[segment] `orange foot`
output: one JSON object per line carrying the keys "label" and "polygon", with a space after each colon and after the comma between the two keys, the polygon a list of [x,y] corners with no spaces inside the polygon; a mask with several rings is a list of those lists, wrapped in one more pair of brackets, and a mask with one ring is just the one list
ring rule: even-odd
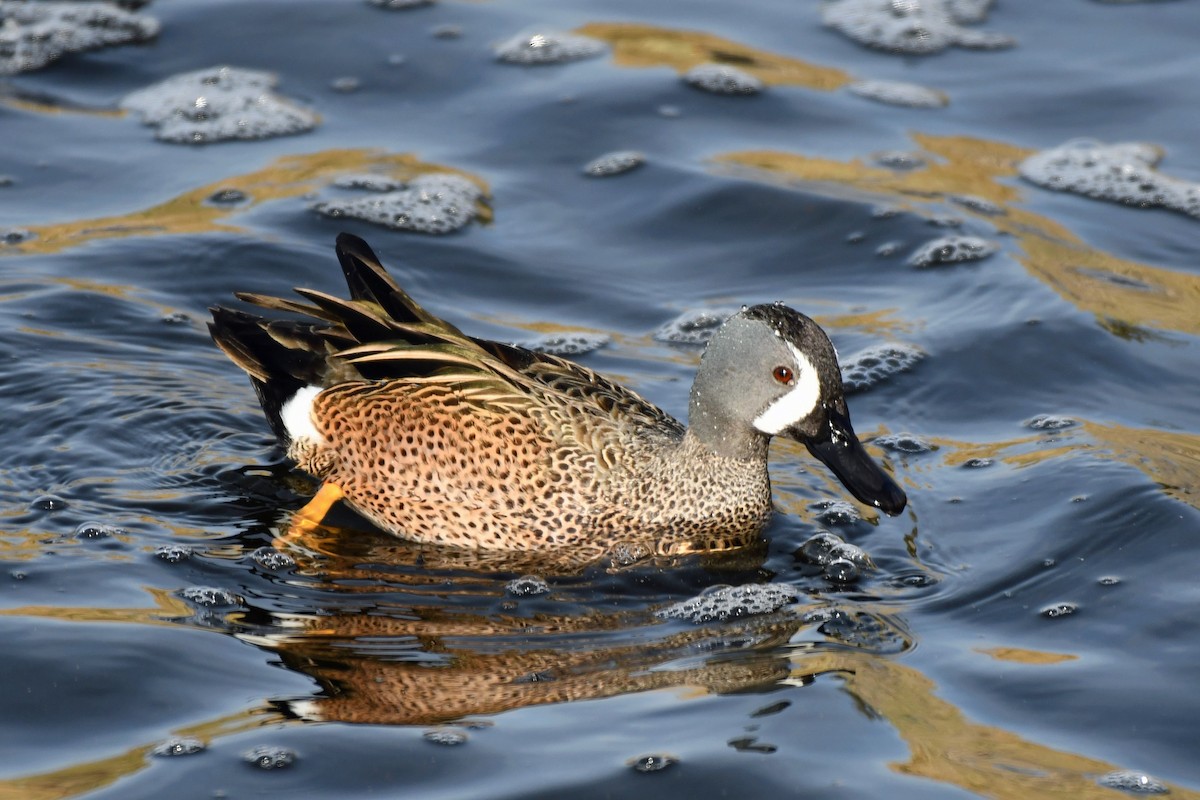
{"label": "orange foot", "polygon": [[336,484],[326,482],[305,506],[294,513],[288,531],[276,537],[273,543],[276,549],[299,548],[323,552],[318,540],[322,522],[334,504],[340,501],[344,495],[342,489]]}

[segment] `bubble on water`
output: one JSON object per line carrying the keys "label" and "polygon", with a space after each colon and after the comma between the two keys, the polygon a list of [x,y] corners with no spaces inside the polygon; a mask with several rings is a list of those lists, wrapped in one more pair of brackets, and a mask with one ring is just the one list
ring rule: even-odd
{"label": "bubble on water", "polygon": [[1069,417],[1050,414],[1041,414],[1028,419],[1023,422],[1025,426],[1034,430],[1045,431],[1056,431],[1076,426],[1079,422]]}
{"label": "bubble on water", "polygon": [[903,210],[895,206],[878,206],[872,209],[871,214],[871,218],[877,220],[883,220],[895,218]]}
{"label": "bubble on water", "polygon": [[934,227],[949,228],[960,228],[963,224],[963,220],[959,217],[951,215],[933,215],[926,219],[927,224]]}
{"label": "bubble on water", "polygon": [[1096,782],[1101,786],[1137,794],[1165,794],[1169,792],[1169,788],[1162,782],[1148,774],[1130,770],[1116,770],[1099,777]]}
{"label": "bubble on water", "polygon": [[251,558],[261,566],[269,570],[279,570],[294,567],[296,563],[293,557],[288,554],[268,546],[258,548],[251,553]]}
{"label": "bubble on water", "polygon": [[633,770],[640,773],[649,773],[658,772],[668,768],[679,762],[678,759],[673,756],[665,754],[649,754],[632,760],[629,763]]}
{"label": "bubble on water", "polygon": [[1042,617],[1049,619],[1055,619],[1067,617],[1075,614],[1079,610],[1077,604],[1067,602],[1053,604],[1042,609],[1039,612]]}
{"label": "bubble on water", "polygon": [[976,469],[985,468],[993,465],[993,460],[989,458],[977,457],[972,457],[963,462],[962,467],[969,469]]}
{"label": "bubble on water", "polygon": [[593,177],[606,177],[621,174],[632,170],[646,162],[643,153],[635,151],[617,151],[600,156],[587,164],[583,168],[584,174]]}
{"label": "bubble on water", "polygon": [[157,547],[154,552],[154,556],[169,563],[176,563],[190,559],[194,554],[194,550],[188,545],[170,544]]}
{"label": "bubble on water", "polygon": [[583,332],[568,332],[547,334],[513,343],[527,349],[558,356],[574,356],[589,353],[599,349],[609,344],[611,339],[608,335]]}
{"label": "bubble on water", "polygon": [[836,558],[825,565],[824,575],[828,579],[837,583],[852,583],[858,579],[859,573],[858,565],[847,558]]}
{"label": "bubble on water", "polygon": [[702,344],[707,342],[717,330],[734,312],[728,309],[719,308],[717,309],[702,309],[686,311],[658,328],[653,334],[655,339],[663,342],[685,344]]}
{"label": "bubble on water", "polygon": [[863,242],[866,238],[866,234],[861,231],[854,231],[846,235],[845,239],[846,243],[855,244]]}
{"label": "bubble on water", "polygon": [[192,317],[186,313],[181,311],[169,313],[160,318],[161,323],[169,325],[190,325],[193,321]]}
{"label": "bubble on water", "polygon": [[462,26],[456,24],[449,23],[438,25],[431,29],[431,33],[435,38],[444,39],[459,39],[463,34],[463,30]]}
{"label": "bubble on water", "polygon": [[915,251],[909,258],[908,262],[911,266],[922,268],[980,260],[994,254],[999,248],[997,244],[981,237],[969,236],[947,236],[927,242]]}
{"label": "bubble on water", "polygon": [[444,746],[454,746],[465,744],[469,738],[466,732],[452,728],[437,728],[437,729],[426,731],[423,735],[424,740],[431,743]]}
{"label": "bubble on water", "polygon": [[222,66],[180,74],[127,95],[121,102],[121,107],[140,114],[144,123],[157,127],[156,138],[171,143],[199,144],[229,140],[250,140],[302,133],[316,126],[319,118],[314,112],[303,108],[273,91],[278,79],[271,73]]}
{"label": "bubble on water", "polygon": [[1159,207],[1172,209],[1200,219],[1200,184],[1164,175],[1153,169],[1163,155],[1160,149],[1147,143],[1133,142],[1106,144],[1092,140],[1078,139],[1030,156],[1018,166],[1019,174],[1028,181],[1043,187],[1144,208]]}
{"label": "bubble on water", "polygon": [[543,65],[556,64],[594,57],[606,52],[609,47],[603,42],[593,38],[552,31],[540,31],[518,35],[498,45],[495,50],[496,58],[503,62],[525,65]]}
{"label": "bubble on water", "polygon": [[968,209],[987,216],[997,216],[1006,214],[1005,209],[989,200],[973,195],[954,195],[949,197],[951,201]]}
{"label": "bubble on water", "polygon": [[942,92],[916,84],[906,82],[879,80],[865,80],[850,84],[847,89],[852,93],[870,100],[896,106],[916,108],[939,108],[947,105],[949,99]]}
{"label": "bubble on water", "polygon": [[55,495],[46,494],[36,497],[30,504],[30,509],[37,511],[43,511],[54,512],[63,510],[68,508],[68,503],[63,499]]}
{"label": "bubble on water", "polygon": [[652,554],[648,547],[643,544],[637,543],[619,542],[613,548],[610,554],[614,566],[628,566],[647,558]]}
{"label": "bubble on water", "polygon": [[108,538],[125,533],[124,530],[112,525],[106,523],[90,521],[80,524],[76,529],[74,533],[75,538],[92,540]]}
{"label": "bubble on water", "polygon": [[917,152],[893,150],[881,152],[875,155],[876,164],[896,170],[910,170],[926,166],[927,162],[924,156]]}
{"label": "bubble on water", "polygon": [[862,520],[857,508],[852,504],[844,500],[822,500],[810,505],[809,509],[814,511],[816,520],[824,525],[837,526],[851,525]]}
{"label": "bubble on water", "polygon": [[1107,587],[1119,585],[1121,583],[1121,579],[1116,576],[1103,576],[1096,581],[1099,585]]}
{"label": "bubble on water", "polygon": [[911,573],[909,574],[892,576],[887,582],[893,586],[905,588],[922,588],[934,585],[938,582],[934,577],[925,573]]}
{"label": "bubble on water", "polygon": [[236,205],[248,202],[250,198],[246,193],[238,189],[232,188],[224,188],[218,190],[206,198],[206,202],[216,205]]}
{"label": "bubble on water", "polygon": [[25,228],[0,228],[0,242],[6,245],[16,245],[34,238],[35,234]]}
{"label": "bubble on water", "polygon": [[993,49],[1013,46],[1016,42],[1010,37],[992,32],[971,30],[962,26],[984,21],[993,0],[838,0],[823,5],[822,16],[825,24],[863,45],[896,53],[922,55],[935,53],[954,45],[966,48]]}
{"label": "bubble on water", "polygon": [[205,607],[236,606],[240,604],[239,598],[232,593],[220,588],[204,586],[191,586],[180,590],[179,594],[184,599],[196,605]]}
{"label": "bubble on water", "polygon": [[895,375],[912,369],[926,355],[919,349],[910,345],[898,343],[889,343],[868,348],[847,359],[841,366],[843,386],[846,392],[854,392],[864,390]]}
{"label": "bubble on water", "polygon": [[330,84],[330,88],[334,91],[341,93],[351,93],[356,91],[361,88],[361,79],[353,76],[345,76],[334,79]]}
{"label": "bubble on water", "polygon": [[812,609],[804,614],[803,622],[808,625],[816,625],[819,632],[830,639],[843,644],[877,653],[899,653],[911,648],[911,641],[903,631],[876,615],[853,608],[842,608],[834,606]]}
{"label": "bubble on water", "polygon": [[333,186],[343,189],[363,190],[377,192],[388,192],[402,189],[405,185],[404,181],[381,175],[364,173],[341,176],[334,180]]}
{"label": "bubble on water", "polygon": [[367,0],[371,4],[389,10],[406,10],[428,6],[433,4],[434,0]]}
{"label": "bubble on water", "polygon": [[836,545],[830,550],[829,555],[832,560],[844,559],[849,561],[859,567],[866,569],[873,568],[874,564],[868,554],[861,548],[853,544],[843,542]]}
{"label": "bubble on water", "polygon": [[296,757],[295,753],[289,749],[264,745],[255,747],[243,754],[243,758],[247,763],[264,770],[272,770],[290,767],[295,761]]}
{"label": "bubble on water", "polygon": [[770,613],[796,600],[798,596],[794,589],[776,584],[749,584],[741,586],[715,586],[705,590],[696,598],[679,602],[655,612],[658,617],[681,619],[699,624]]}
{"label": "bubble on water", "polygon": [[752,74],[728,65],[712,63],[705,63],[692,68],[682,76],[683,80],[691,86],[708,92],[725,95],[752,95],[760,93],[764,88],[763,82]]}
{"label": "bubble on water", "polygon": [[159,33],[160,24],[155,19],[121,9],[108,2],[71,2],[66,0],[50,3],[32,3],[14,0],[0,0],[0,76],[37,70],[66,54],[149,40]]}
{"label": "bubble on water", "polygon": [[178,737],[170,739],[155,746],[151,751],[153,755],[163,757],[173,757],[197,754],[206,750],[205,746],[200,740],[184,737]]}
{"label": "bubble on water", "polygon": [[401,66],[406,64],[408,60],[407,56],[397,53],[387,56],[387,63],[391,66]]}
{"label": "bubble on water", "polygon": [[657,109],[657,113],[664,118],[679,118],[682,114],[682,110],[679,106],[668,104],[662,104]]}
{"label": "bubble on water", "polygon": [[896,433],[883,435],[875,438],[874,443],[879,446],[892,451],[909,454],[918,454],[931,452],[937,449],[936,445],[923,438],[910,433]]}
{"label": "bubble on water", "polygon": [[509,581],[504,588],[510,594],[519,597],[535,596],[545,594],[551,590],[547,580],[535,575],[527,575]]}
{"label": "bubble on water", "polygon": [[432,173],[416,176],[400,189],[348,200],[338,199],[318,203],[312,208],[322,215],[334,218],[350,217],[400,230],[439,235],[459,231],[478,216],[477,204],[484,195],[476,184],[462,176],[449,173]]}
{"label": "bubble on water", "polygon": [[810,563],[820,566],[826,565],[834,558],[833,553],[836,548],[845,544],[844,540],[835,534],[828,532],[820,532],[807,539],[800,547],[797,552],[801,558]]}
{"label": "bubble on water", "polygon": [[875,255],[882,257],[890,257],[896,255],[905,244],[898,241],[890,241],[882,244],[875,249]]}
{"label": "bubble on water", "polygon": [[8,175],[0,174],[0,188],[5,187],[9,187],[15,185],[16,181],[12,176]]}

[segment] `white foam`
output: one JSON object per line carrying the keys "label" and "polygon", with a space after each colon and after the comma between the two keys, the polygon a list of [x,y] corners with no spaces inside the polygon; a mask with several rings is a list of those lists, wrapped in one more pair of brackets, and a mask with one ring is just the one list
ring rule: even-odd
{"label": "white foam", "polygon": [[796,362],[796,383],[790,391],[775,401],[752,422],[758,430],[769,435],[777,435],[786,428],[808,416],[816,406],[820,398],[820,382],[816,369],[803,353],[790,343],[786,343]]}
{"label": "white foam", "polygon": [[310,385],[302,388],[286,402],[282,405],[280,417],[291,441],[306,439],[319,443],[324,442],[324,438],[317,429],[312,418],[312,408],[315,397],[323,390],[319,387]]}

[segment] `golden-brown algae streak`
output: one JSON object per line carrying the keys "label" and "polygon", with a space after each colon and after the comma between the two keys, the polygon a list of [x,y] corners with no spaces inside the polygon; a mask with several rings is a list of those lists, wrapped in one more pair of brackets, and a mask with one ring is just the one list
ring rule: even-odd
{"label": "golden-brown algae streak", "polygon": [[[1112,800],[1129,795],[1097,784],[1098,777],[1125,767],[1040,745],[1003,729],[970,721],[961,711],[935,694],[936,685],[919,671],[875,654],[846,652],[800,656],[793,665],[796,677],[837,671],[845,675],[845,690],[867,709],[891,723],[910,749],[909,760],[891,765],[898,772],[938,781],[994,800],[1025,800],[1036,797],[1046,800]],[[1197,800],[1200,794],[1170,785],[1170,797]],[[1055,669],[1055,664],[1014,668]]]}
{"label": "golden-brown algae streak", "polygon": [[1020,469],[1060,458],[1082,455],[1124,463],[1140,471],[1161,488],[1166,495],[1200,509],[1200,435],[1182,432],[1080,421],[1078,426],[1060,431],[1054,439],[1048,441],[1044,435],[1033,435],[1016,439],[981,444],[941,439],[931,440],[944,452],[945,466],[959,466],[971,459],[994,459]]}
{"label": "golden-brown algae streak", "polygon": [[913,134],[914,139],[929,157],[926,167],[900,172],[871,166],[859,160],[844,162],[779,151],[745,151],[722,154],[714,159],[718,164],[736,168],[744,176],[803,183],[813,191],[846,189],[915,210],[962,195],[972,195],[999,205],[1006,213],[992,216],[962,206],[961,213],[982,217],[999,231],[1013,235],[1023,250],[1015,256],[1030,272],[1075,306],[1096,316],[1103,327],[1117,335],[1137,338],[1144,328],[1172,330],[1193,335],[1200,334],[1200,277],[1123,259],[1088,246],[1062,224],[1019,207],[1026,187],[1018,181],[1017,165],[1034,152],[1008,144],[969,137]]}
{"label": "golden-brown algae streak", "polygon": [[630,68],[671,67],[682,73],[700,64],[715,63],[732,66],[754,75],[769,85],[792,85],[827,91],[838,89],[852,80],[850,75],[836,68],[824,67],[751,47],[704,32],[681,30],[631,23],[591,23],[574,30],[577,34],[603,40],[611,45],[616,65]]}
{"label": "golden-brown algae streak", "polygon": [[[392,154],[370,149],[340,149],[283,157],[261,170],[239,176],[233,176],[192,190],[152,207],[122,215],[47,225],[23,225],[34,235],[29,239],[5,248],[0,253],[40,254],[57,252],[101,239],[173,234],[178,235],[240,230],[230,219],[248,209],[268,201],[299,197],[325,187],[338,177],[367,172],[398,180],[407,180],[425,173],[451,173],[461,175],[477,185],[487,195],[489,187],[481,178],[457,169],[423,162],[410,154]],[[249,198],[247,202],[234,207],[219,206],[208,201],[210,197],[222,190],[238,190]],[[491,220],[491,209],[481,201],[476,211],[480,221]]]}

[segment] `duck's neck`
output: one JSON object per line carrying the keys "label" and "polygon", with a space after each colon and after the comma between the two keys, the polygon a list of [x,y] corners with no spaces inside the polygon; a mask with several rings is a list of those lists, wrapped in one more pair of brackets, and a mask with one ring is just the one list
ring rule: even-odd
{"label": "duck's neck", "polygon": [[716,455],[725,458],[750,461],[766,461],[770,438],[756,429],[729,418],[707,404],[698,403],[694,394],[689,411],[688,435],[699,445]]}

